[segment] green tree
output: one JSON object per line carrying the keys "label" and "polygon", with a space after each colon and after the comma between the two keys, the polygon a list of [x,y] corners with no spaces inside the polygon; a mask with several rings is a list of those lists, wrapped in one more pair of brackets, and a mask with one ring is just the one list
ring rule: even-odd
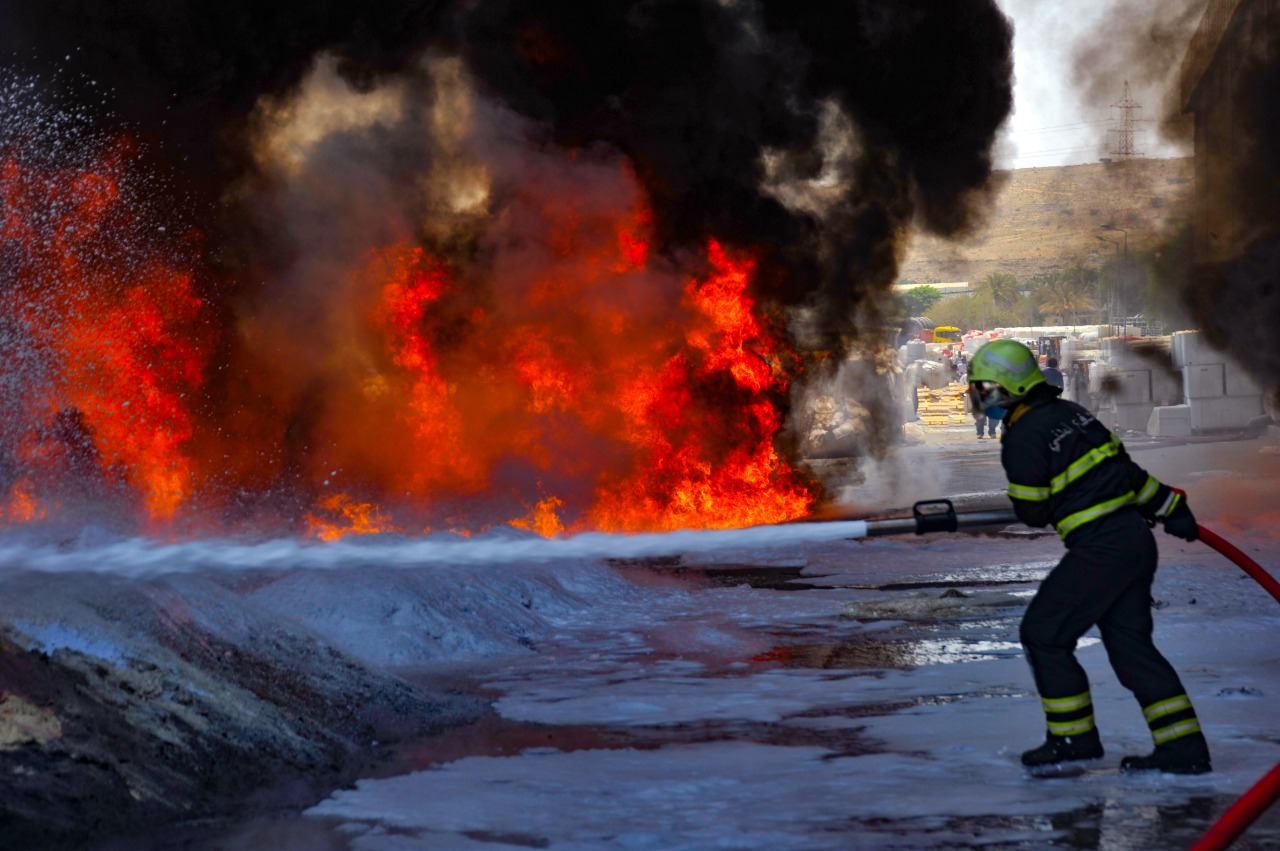
{"label": "green tree", "polygon": [[1083,319],[1096,314],[1097,304],[1087,291],[1066,287],[1050,291],[1042,301],[1039,308],[1041,316],[1055,324],[1066,324],[1073,325],[1080,324]]}
{"label": "green tree", "polygon": [[1070,286],[1089,290],[1096,299],[1102,292],[1103,282],[1100,270],[1087,266],[1081,259],[1075,258],[1062,273]]}
{"label": "green tree", "polygon": [[1021,297],[1015,308],[1015,312],[1019,320],[1018,324],[1024,326],[1032,326],[1040,324],[1042,320],[1040,307],[1048,292],[1047,277],[1045,273],[1028,278],[1024,283]]}
{"label": "green tree", "polygon": [[979,294],[988,296],[996,308],[1001,311],[1014,311],[1022,297],[1021,287],[1016,277],[1010,273],[1002,272],[992,272],[981,281],[978,287]]}
{"label": "green tree", "polygon": [[958,296],[942,301],[932,309],[930,315],[938,326],[951,326],[958,327],[965,331],[982,327],[980,306],[978,302],[979,296],[968,297]]}
{"label": "green tree", "polygon": [[944,297],[936,287],[926,285],[914,287],[902,293],[900,297],[908,316],[920,316],[925,314]]}
{"label": "green tree", "polygon": [[1096,313],[1098,308],[1095,292],[1097,272],[1076,261],[1064,271],[1055,271],[1039,276],[1034,290],[1039,315],[1045,320],[1057,324],[1078,324]]}

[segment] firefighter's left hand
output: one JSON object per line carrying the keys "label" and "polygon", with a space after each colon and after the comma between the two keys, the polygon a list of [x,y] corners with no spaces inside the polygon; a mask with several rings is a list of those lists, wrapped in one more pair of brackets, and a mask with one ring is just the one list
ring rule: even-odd
{"label": "firefighter's left hand", "polygon": [[1198,524],[1187,503],[1184,493],[1174,508],[1163,520],[1165,531],[1172,535],[1188,541],[1196,541],[1199,536]]}

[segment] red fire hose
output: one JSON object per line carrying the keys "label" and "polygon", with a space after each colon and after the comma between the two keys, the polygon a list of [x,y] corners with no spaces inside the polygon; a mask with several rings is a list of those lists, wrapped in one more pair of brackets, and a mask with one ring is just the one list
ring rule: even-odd
{"label": "red fire hose", "polygon": [[[1219,851],[1226,848],[1280,797],[1280,764],[1278,764],[1234,803],[1223,814],[1192,847],[1190,851]],[[1236,564],[1266,589],[1280,603],[1280,583],[1243,552],[1201,524],[1199,530],[1200,539]]]}
{"label": "red fire hose", "polygon": [[1236,564],[1253,578],[1280,603],[1280,582],[1271,576],[1258,564],[1239,549],[1217,534],[1202,525],[1198,526],[1200,539]]}

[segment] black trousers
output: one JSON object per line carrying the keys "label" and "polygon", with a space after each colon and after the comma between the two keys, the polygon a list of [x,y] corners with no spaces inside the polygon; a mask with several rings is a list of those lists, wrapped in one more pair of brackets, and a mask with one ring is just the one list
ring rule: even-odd
{"label": "black trousers", "polygon": [[1054,699],[1079,695],[1089,690],[1088,676],[1073,654],[1078,639],[1096,623],[1112,667],[1122,685],[1133,692],[1142,708],[1186,692],[1174,668],[1154,645],[1151,591],[1157,564],[1157,549],[1153,534],[1136,510],[1127,508],[1086,525],[1070,536],[1067,554],[1045,580],[1026,611],[1020,629],[1020,637],[1041,698]]}

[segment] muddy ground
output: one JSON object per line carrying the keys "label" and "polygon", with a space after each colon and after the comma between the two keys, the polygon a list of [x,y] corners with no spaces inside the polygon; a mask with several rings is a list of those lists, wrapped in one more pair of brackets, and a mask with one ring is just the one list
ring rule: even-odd
{"label": "muddy ground", "polygon": [[4,778],[0,849],[72,848],[140,828],[277,807],[291,797],[305,802],[370,769],[394,742],[470,722],[484,714],[485,702],[473,696],[414,686],[338,649],[284,613],[257,602],[247,592],[276,578],[178,576],[138,582],[95,574],[55,575],[24,573],[0,580],[0,773]]}

